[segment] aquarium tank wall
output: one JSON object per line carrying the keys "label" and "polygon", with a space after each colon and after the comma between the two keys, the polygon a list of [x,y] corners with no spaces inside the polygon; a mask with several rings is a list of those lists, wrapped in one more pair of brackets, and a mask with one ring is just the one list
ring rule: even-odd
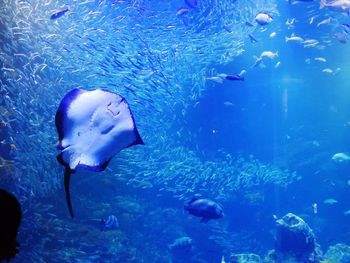
{"label": "aquarium tank wall", "polygon": [[[319,262],[350,263],[350,127],[349,22],[350,0],[175,0],[1,0],[0,8],[0,188],[14,195],[21,205],[22,218],[17,238],[19,252],[10,262],[148,262],[152,263],[299,262]],[[2,210],[0,216],[8,215]]]}

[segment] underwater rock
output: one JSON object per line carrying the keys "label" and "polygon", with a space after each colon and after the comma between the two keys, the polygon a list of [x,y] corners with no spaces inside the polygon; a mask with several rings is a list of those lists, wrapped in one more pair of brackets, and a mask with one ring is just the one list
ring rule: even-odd
{"label": "underwater rock", "polygon": [[234,254],[230,256],[229,263],[261,263],[263,262],[259,256],[255,254]]}
{"label": "underwater rock", "polygon": [[294,258],[296,261],[301,262],[309,263],[314,262],[319,262],[322,257],[322,253],[319,246],[316,242],[314,234],[312,230],[304,220],[297,216],[291,213],[287,213],[283,218],[276,220],[276,229],[275,254],[275,258],[277,262],[283,261],[287,258]]}
{"label": "underwater rock", "polygon": [[330,246],[326,253],[324,257],[331,262],[338,263],[345,263],[350,262],[350,246],[340,243],[337,244],[333,246]]}

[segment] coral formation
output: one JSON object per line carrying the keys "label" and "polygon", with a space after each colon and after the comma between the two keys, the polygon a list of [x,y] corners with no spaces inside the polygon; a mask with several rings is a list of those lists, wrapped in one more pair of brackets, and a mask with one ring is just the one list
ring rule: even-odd
{"label": "coral formation", "polygon": [[331,262],[338,263],[346,263],[350,262],[350,246],[349,246],[345,244],[339,243],[337,244],[329,247],[329,248],[324,256],[325,258]]}
{"label": "coral formation", "polygon": [[235,254],[231,255],[229,260],[228,263],[261,263],[263,262],[259,255],[253,254]]}
{"label": "coral formation", "polygon": [[288,258],[293,258],[298,261],[308,263],[314,263],[319,262],[322,258],[322,254],[319,246],[316,242],[315,236],[312,230],[306,222],[301,218],[291,213],[289,213],[280,219],[276,220],[276,229],[275,252],[275,259],[278,261],[282,261]]}

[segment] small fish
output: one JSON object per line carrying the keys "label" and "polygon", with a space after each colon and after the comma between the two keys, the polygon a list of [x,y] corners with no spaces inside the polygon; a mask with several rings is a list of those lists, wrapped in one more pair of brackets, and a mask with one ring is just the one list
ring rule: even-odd
{"label": "small fish", "polygon": [[244,81],[244,77],[238,74],[236,75],[228,75],[224,78],[226,79],[229,80],[235,80]]}
{"label": "small fish", "polygon": [[101,231],[110,230],[116,229],[119,228],[119,223],[117,217],[113,215],[110,215],[106,218],[108,219],[102,219],[101,222]]}
{"label": "small fish", "polygon": [[303,41],[301,44],[305,47],[313,47],[319,44],[319,41],[314,39],[310,39]]}
{"label": "small fish", "polygon": [[254,56],[256,59],[256,60],[253,66],[251,67],[253,68],[259,66],[261,63],[262,65],[263,59],[260,57],[257,58]]}
{"label": "small fish", "polygon": [[300,37],[293,34],[289,37],[285,37],[285,41],[286,43],[290,41],[295,42],[301,43],[304,42],[304,39]]}
{"label": "small fish", "polygon": [[313,140],[315,141],[312,141],[312,145],[316,147],[320,147],[321,145],[317,140]]}
{"label": "small fish", "polygon": [[182,249],[189,250],[191,249],[193,244],[193,240],[189,237],[188,236],[184,236],[184,237],[177,238],[172,244],[168,245],[168,248],[172,250],[175,249]]}
{"label": "small fish", "polygon": [[221,83],[219,84],[223,83],[223,78],[222,78],[218,76],[214,76],[210,77],[205,77],[206,80],[210,80],[216,82],[217,83]]}
{"label": "small fish", "polygon": [[176,15],[179,16],[180,16],[184,14],[188,13],[189,9],[187,8],[179,8],[181,9],[177,10]]}
{"label": "small fish", "polygon": [[247,21],[246,20],[245,25],[252,27],[254,26],[251,22]]}
{"label": "small fish", "polygon": [[279,67],[281,63],[279,60],[275,65],[274,67],[275,69],[279,68]]}
{"label": "small fish", "polygon": [[305,63],[308,64],[312,63],[311,62],[311,60],[312,59],[309,58],[305,59]]}
{"label": "small fish", "polygon": [[317,214],[318,212],[318,207],[317,203],[313,203],[312,206],[314,214]]}
{"label": "small fish", "polygon": [[226,257],[222,256],[221,263],[226,263],[225,258]]}
{"label": "small fish", "polygon": [[296,19],[294,18],[290,19],[287,19],[286,23],[285,23],[288,29],[289,29],[293,28],[296,21]]}
{"label": "small fish", "polygon": [[303,46],[304,45],[316,44],[317,43],[318,45],[319,41],[314,39],[313,39],[309,39],[302,42]]}
{"label": "small fish", "polygon": [[289,4],[299,3],[304,2],[314,2],[314,0],[289,0]]}
{"label": "small fish", "polygon": [[273,59],[277,57],[278,57],[278,51],[274,52],[269,51],[265,51],[261,53],[260,57],[263,58]]}
{"label": "small fish", "polygon": [[269,51],[265,51],[261,53],[260,57],[256,58],[255,56],[256,60],[253,66],[251,67],[253,68],[259,66],[261,63],[261,66],[264,66],[263,62],[269,59],[271,60],[278,56],[278,51],[274,52]]}
{"label": "small fish", "polygon": [[324,62],[324,63],[328,61],[324,58],[322,57],[315,57],[314,59],[315,61]]}
{"label": "small fish", "polygon": [[310,19],[309,23],[310,25],[313,24],[315,17],[316,16],[312,16]]}
{"label": "small fish", "polygon": [[328,18],[323,20],[317,24],[317,28],[318,27],[322,25],[329,25],[332,21],[332,17],[330,17]]}
{"label": "small fish", "polygon": [[345,216],[350,216],[350,209],[346,211],[344,213]]}
{"label": "small fish", "polygon": [[57,19],[61,17],[68,11],[69,11],[68,7],[66,7],[53,13],[50,18],[50,19],[54,20],[52,19]]}
{"label": "small fish", "polygon": [[270,38],[274,38],[276,36],[276,32],[272,32],[269,36]]}
{"label": "small fish", "polygon": [[343,29],[346,33],[349,33],[350,27],[350,25],[346,23],[344,23],[341,25]]}
{"label": "small fish", "polygon": [[255,43],[259,41],[251,34],[248,34],[248,35],[250,39],[251,43]]}
{"label": "small fish", "polygon": [[324,0],[320,0],[320,9],[325,8],[323,7],[328,7],[334,10],[335,11],[348,13],[349,15],[350,7],[350,1],[348,0],[335,0],[331,2],[327,2]]}
{"label": "small fish", "polygon": [[333,155],[331,159],[336,162],[342,163],[340,162],[350,161],[350,157],[348,153],[340,152],[341,153],[337,153]]}
{"label": "small fish", "polygon": [[348,40],[348,33],[347,35],[346,31],[342,30],[344,31],[337,32],[333,34],[334,38],[339,42],[343,44],[346,44]]}
{"label": "small fish", "polygon": [[[322,72],[329,74],[332,74],[333,72],[333,70],[329,68],[325,68],[327,69],[323,69]],[[332,158],[333,160],[333,157]]]}
{"label": "small fish", "polygon": [[235,105],[233,103],[229,101],[225,101],[224,104],[224,105],[228,107],[232,107]]}
{"label": "small fish", "polygon": [[184,14],[189,12],[189,9],[187,8],[181,8],[177,11],[176,16],[180,16]]}
{"label": "small fish", "polygon": [[273,20],[272,15],[271,17],[268,13],[262,12],[258,13],[255,17],[255,20],[259,25],[264,26],[272,22]]}
{"label": "small fish", "polygon": [[242,76],[243,75],[247,72],[244,68],[242,71],[241,69],[241,71],[238,75]]}
{"label": "small fish", "polygon": [[333,205],[339,202],[335,199],[331,198],[327,199],[323,201],[324,204]]}

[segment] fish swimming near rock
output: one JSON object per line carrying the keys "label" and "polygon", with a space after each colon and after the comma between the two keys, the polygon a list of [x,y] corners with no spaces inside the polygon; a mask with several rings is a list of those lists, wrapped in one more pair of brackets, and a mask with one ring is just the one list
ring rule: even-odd
{"label": "fish swimming near rock", "polygon": [[202,222],[206,223],[207,222],[211,219],[218,219],[223,217],[224,216],[223,209],[221,205],[209,199],[199,199],[195,197],[194,198],[184,205],[184,209],[194,216],[200,217],[202,218],[200,222],[202,223]]}
{"label": "fish swimming near rock", "polygon": [[53,13],[50,17],[50,19],[55,20],[53,19],[57,19],[61,17],[68,11],[69,11],[68,7],[66,7],[64,8],[59,10]]}
{"label": "fish swimming near rock", "polygon": [[112,215],[109,215],[106,219],[102,219],[101,222],[101,231],[111,230],[119,228],[119,222],[116,216]]}
{"label": "fish swimming near rock", "polygon": [[65,167],[64,177],[64,181],[67,203],[70,214],[73,218],[73,212],[71,202],[69,187],[71,174],[73,174],[79,169],[85,169],[99,172],[105,170],[113,156],[123,149],[138,144],[144,144],[136,127],[134,119],[127,102],[123,97],[113,92],[102,89],[97,89],[89,91],[79,88],[75,88],[66,94],[60,103],[55,118],[56,127],[59,139],[58,148],[61,151],[57,157],[58,162]]}

